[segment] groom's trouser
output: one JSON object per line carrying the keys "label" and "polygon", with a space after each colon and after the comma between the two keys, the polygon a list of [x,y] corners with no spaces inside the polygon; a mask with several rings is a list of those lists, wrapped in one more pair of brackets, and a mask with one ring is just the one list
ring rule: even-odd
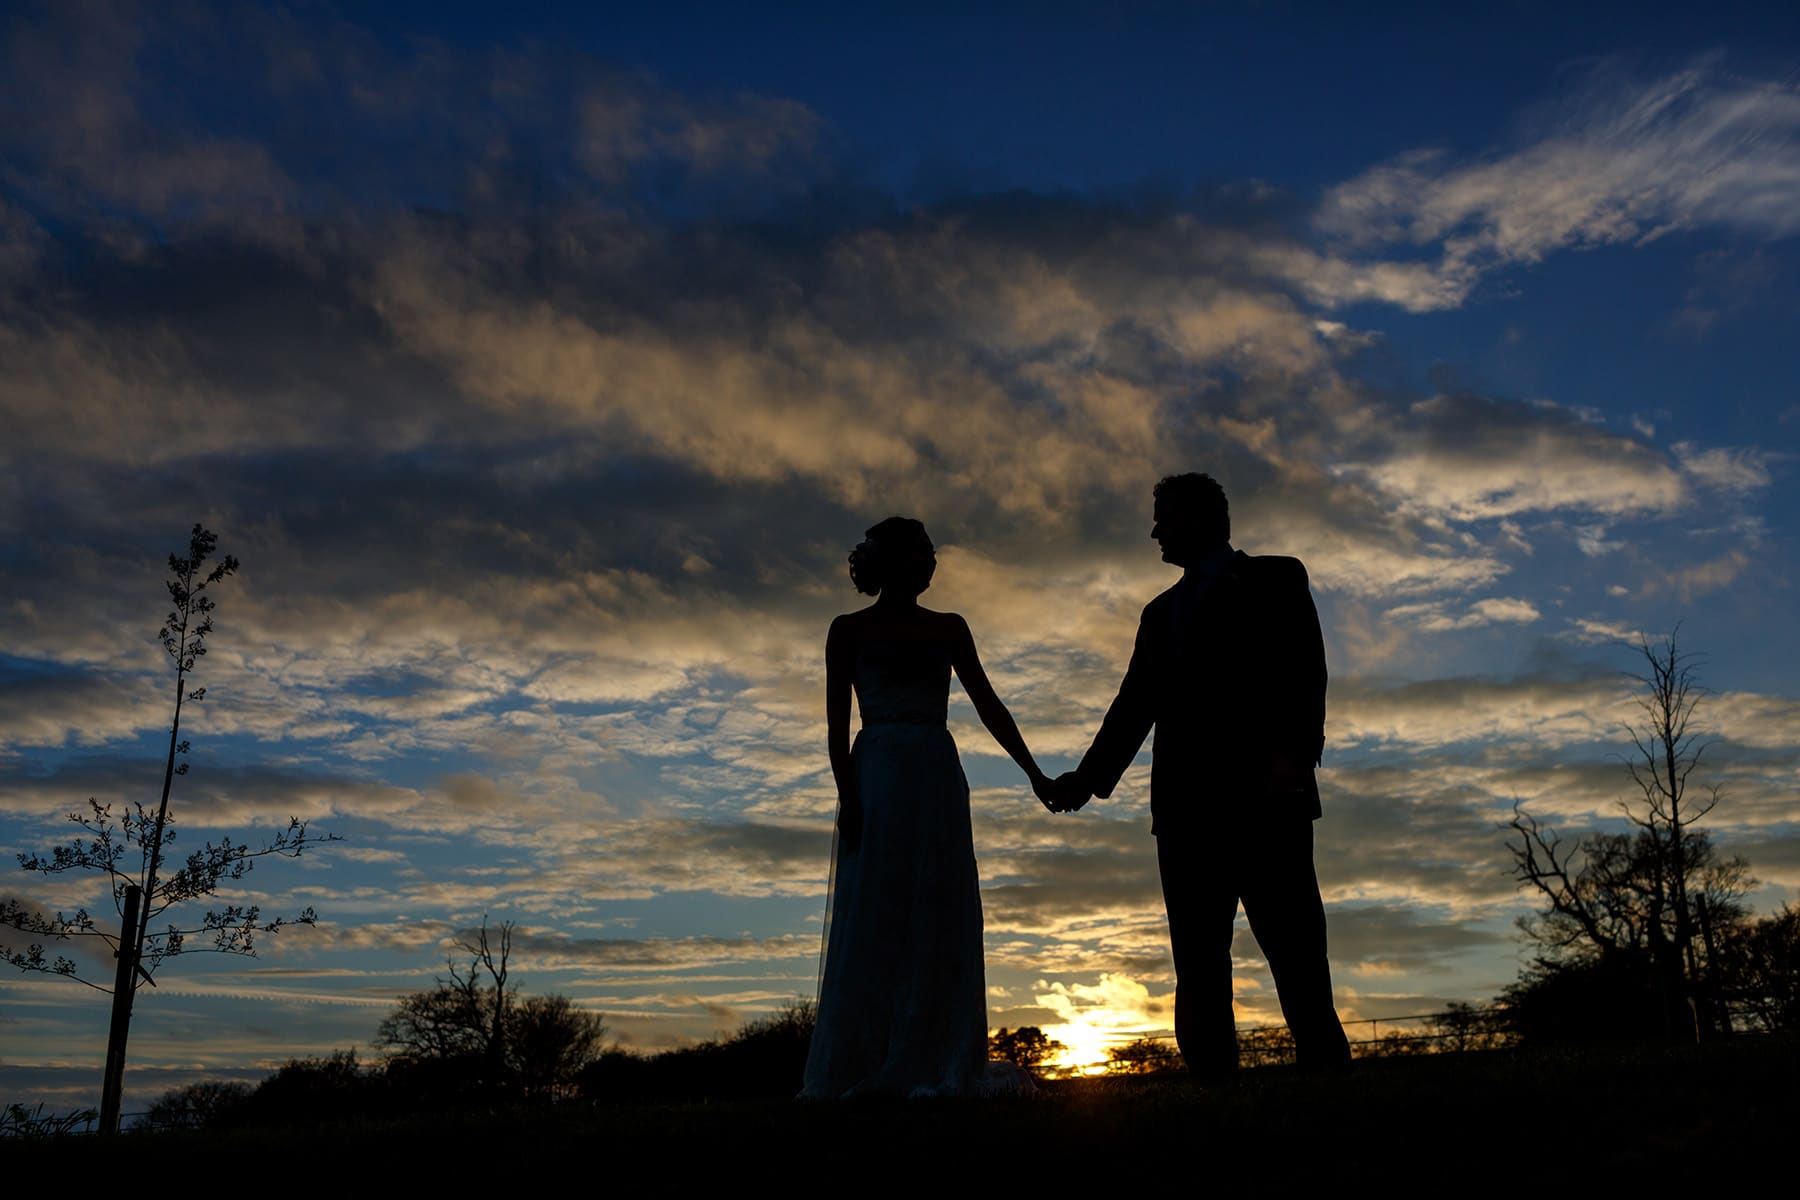
{"label": "groom's trouser", "polygon": [[1238,1058],[1232,984],[1233,928],[1240,899],[1252,931],[1273,974],[1283,1014],[1295,1041],[1300,1067],[1321,1071],[1349,1063],[1348,1045],[1333,1004],[1323,908],[1313,864],[1312,820],[1302,816],[1276,819],[1230,819],[1194,828],[1158,832],[1158,858],[1177,979],[1175,1026],[1178,1043],[1189,1070],[1206,1077],[1227,1076],[1236,1069]]}

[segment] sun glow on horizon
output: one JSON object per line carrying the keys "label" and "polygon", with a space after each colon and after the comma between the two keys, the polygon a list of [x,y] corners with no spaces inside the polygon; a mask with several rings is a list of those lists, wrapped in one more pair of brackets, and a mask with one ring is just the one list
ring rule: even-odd
{"label": "sun glow on horizon", "polygon": [[1131,1019],[1131,1013],[1098,1012],[1092,1014],[1082,1013],[1069,1023],[1041,1027],[1044,1036],[1062,1047],[1043,1065],[1060,1074],[1089,1076],[1107,1073],[1109,1069],[1111,1050],[1139,1038],[1154,1036],[1163,1031],[1124,1027]]}
{"label": "sun glow on horizon", "polygon": [[1104,1069],[1108,1057],[1107,1050],[1116,1038],[1106,1030],[1083,1021],[1075,1023],[1043,1027],[1044,1035],[1063,1047],[1045,1064],[1058,1069],[1085,1074]]}
{"label": "sun glow on horizon", "polygon": [[1167,1031],[1168,1013],[1172,1012],[1173,995],[1153,995],[1147,986],[1122,974],[1104,973],[1095,985],[1040,982],[1034,1001],[1060,1018],[1059,1022],[1041,1026],[1046,1037],[1062,1046],[1044,1065],[1061,1073],[1087,1075],[1106,1072],[1112,1049],[1135,1039]]}

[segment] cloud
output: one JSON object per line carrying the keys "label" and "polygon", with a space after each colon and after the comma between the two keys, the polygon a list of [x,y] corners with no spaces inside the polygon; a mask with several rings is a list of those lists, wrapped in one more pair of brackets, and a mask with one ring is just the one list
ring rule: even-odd
{"label": "cloud", "polygon": [[72,744],[92,746],[135,736],[138,731],[166,717],[170,701],[143,676],[104,670],[87,672],[34,669],[0,663],[0,758],[28,747],[56,747]]}
{"label": "cloud", "polygon": [[1439,256],[1428,280],[1391,298],[1414,311],[1459,306],[1486,272],[1509,265],[1534,263],[1560,249],[1639,242],[1712,225],[1773,239],[1800,233],[1800,91],[1791,82],[1753,78],[1730,71],[1720,56],[1710,56],[1657,79],[1634,78],[1617,62],[1600,65],[1574,95],[1561,98],[1535,135],[1516,148],[1461,161],[1439,150],[1415,150],[1332,189],[1316,216],[1320,229],[1353,248],[1408,244],[1436,249]]}
{"label": "cloud", "polygon": [[741,172],[767,174],[784,158],[806,156],[818,137],[821,124],[819,116],[798,101],[744,94],[726,101],[700,102],[681,92],[653,85],[640,77],[622,76],[589,84],[576,104],[574,159],[597,179],[617,184],[651,162],[677,162],[702,177]]}
{"label": "cloud", "polygon": [[770,938],[698,936],[685,938],[603,939],[569,938],[553,934],[514,932],[513,945],[523,969],[640,971],[711,966],[734,962],[816,957],[820,948],[818,935],[797,934]]}
{"label": "cloud", "polygon": [[1366,965],[1380,968],[1412,970],[1432,967],[1447,958],[1512,942],[1510,931],[1460,921],[1437,919],[1428,911],[1416,906],[1359,905],[1334,907],[1329,918],[1330,948],[1334,966]]}
{"label": "cloud", "polygon": [[1392,619],[1405,622],[1425,632],[1443,632],[1475,628],[1498,623],[1533,623],[1542,615],[1531,602],[1519,598],[1491,597],[1471,603],[1461,614],[1449,614],[1445,602],[1429,602],[1397,606],[1389,610],[1387,615]]}
{"label": "cloud", "polygon": [[1134,979],[1104,972],[1093,985],[1053,983],[1034,995],[1034,1001],[1066,1026],[1087,1026],[1111,1032],[1127,1032],[1170,1028],[1173,1022],[1174,994],[1153,995],[1144,984]]}
{"label": "cloud", "polygon": [[1771,750],[1790,749],[1794,743],[1793,732],[1800,717],[1800,703],[1791,698],[1733,691],[1707,697],[1697,708],[1696,719],[1703,727],[1715,729],[1736,743]]}
{"label": "cloud", "polygon": [[1755,449],[1719,447],[1702,449],[1688,442],[1677,442],[1671,448],[1684,470],[1704,486],[1723,492],[1747,492],[1770,486],[1771,481],[1767,453]]}
{"label": "cloud", "polygon": [[1645,639],[1645,634],[1640,630],[1622,623],[1595,618],[1574,618],[1569,622],[1574,628],[1562,635],[1576,641],[1586,643],[1609,643],[1636,646]]}
{"label": "cloud", "polygon": [[[83,3],[36,14],[21,10],[5,27],[10,69],[0,99],[13,121],[14,181],[36,199],[104,209],[122,232],[131,217],[157,225],[242,225],[253,214],[268,241],[302,236],[290,218],[331,205],[407,202],[448,195],[475,207],[521,202],[545,175],[573,173],[592,197],[623,207],[642,202],[646,190],[684,187],[716,203],[758,203],[772,184],[785,191],[797,173],[808,182],[822,122],[798,100],[758,95],[696,96],[665,86],[650,76],[542,46],[455,47],[433,36],[413,37],[396,46],[351,23],[286,10],[168,11],[154,5]],[[275,122],[257,137],[208,127],[209,109],[181,104],[196,87],[191,76],[203,62],[211,85],[308,115],[304,125]],[[344,170],[330,179],[316,171],[318,138],[329,141]],[[169,76],[190,76],[179,96],[165,86]]]}
{"label": "cloud", "polygon": [[[313,773],[263,765],[224,769],[206,763],[178,781],[174,808],[184,825],[199,829],[270,825],[272,820],[285,827],[289,815],[312,820],[350,812],[369,818],[396,817],[419,804],[424,797],[416,790],[351,778],[334,773]],[[137,797],[150,803],[163,776],[162,758],[76,757],[49,771],[13,771],[0,776],[0,810],[21,816],[86,811],[89,796],[117,808]]]}
{"label": "cloud", "polygon": [[1592,557],[1598,557],[1622,549],[1625,544],[1621,541],[1607,539],[1608,526],[1602,522],[1574,527],[1573,531],[1577,545],[1583,554]]}
{"label": "cloud", "polygon": [[27,10],[17,10],[5,25],[6,83],[0,91],[0,112],[8,116],[9,183],[29,193],[83,206],[104,207],[190,220],[235,219],[248,212],[277,213],[288,203],[296,187],[263,146],[255,140],[176,124],[156,110],[156,85],[142,68],[150,14],[127,7],[84,4],[35,20]]}
{"label": "cloud", "polygon": [[1680,471],[1642,442],[1611,434],[1554,405],[1511,404],[1471,395],[1439,395],[1414,403],[1403,421],[1394,421],[1392,438],[1379,460],[1343,462],[1334,468],[1341,475],[1362,478],[1404,511],[1438,519],[1467,522],[1567,510],[1606,515],[1672,511],[1689,499]]}
{"label": "cloud", "polygon": [[1677,567],[1650,578],[1644,585],[1647,592],[1673,592],[1687,602],[1699,596],[1731,586],[1752,566],[1750,556],[1743,551],[1734,549],[1716,558],[1690,566]]}
{"label": "cloud", "polygon": [[1394,744],[1420,748],[1523,739],[1545,749],[1603,740],[1629,710],[1630,685],[1611,672],[1576,675],[1527,675],[1504,679],[1450,677],[1386,686],[1355,679],[1334,681],[1329,695],[1328,744]]}

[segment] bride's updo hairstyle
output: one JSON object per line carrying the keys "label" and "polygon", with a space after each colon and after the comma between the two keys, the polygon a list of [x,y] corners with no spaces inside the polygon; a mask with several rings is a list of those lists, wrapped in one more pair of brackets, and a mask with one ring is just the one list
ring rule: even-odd
{"label": "bride's updo hairstyle", "polygon": [[934,546],[919,520],[895,516],[885,520],[866,530],[866,539],[855,547],[849,555],[849,569],[852,582],[859,592],[873,596],[887,590],[898,594],[917,595],[928,588],[936,566]]}

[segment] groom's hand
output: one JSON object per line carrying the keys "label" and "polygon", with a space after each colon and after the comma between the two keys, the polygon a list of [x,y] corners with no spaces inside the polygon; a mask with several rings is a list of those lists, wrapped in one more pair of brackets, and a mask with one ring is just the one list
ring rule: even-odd
{"label": "groom's hand", "polygon": [[1069,812],[1080,810],[1093,795],[1081,781],[1076,771],[1069,771],[1059,776],[1050,786],[1054,811]]}

